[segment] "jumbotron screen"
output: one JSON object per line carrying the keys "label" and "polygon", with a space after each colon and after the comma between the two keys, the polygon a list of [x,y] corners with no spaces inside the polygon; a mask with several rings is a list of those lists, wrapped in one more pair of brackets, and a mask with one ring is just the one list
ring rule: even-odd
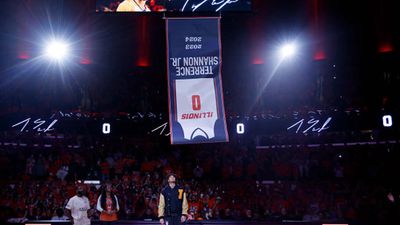
{"label": "jumbotron screen", "polygon": [[238,12],[242,12],[251,11],[251,4],[252,0],[97,0],[96,8],[96,12],[131,12],[135,13],[154,12],[221,12],[225,11]]}

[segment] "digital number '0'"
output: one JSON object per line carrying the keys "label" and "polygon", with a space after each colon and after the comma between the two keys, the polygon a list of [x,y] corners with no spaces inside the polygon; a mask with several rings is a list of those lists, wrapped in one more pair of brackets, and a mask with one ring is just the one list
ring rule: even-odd
{"label": "digital number '0'", "polygon": [[238,123],[236,126],[236,130],[237,134],[244,134],[245,132],[245,127],[243,123]]}
{"label": "digital number '0'", "polygon": [[382,117],[383,126],[386,127],[391,127],[393,125],[392,116],[390,115],[386,115]]}
{"label": "digital number '0'", "polygon": [[200,96],[198,95],[192,95],[192,109],[196,111],[201,110],[201,103]]}
{"label": "digital number '0'", "polygon": [[102,126],[102,130],[103,134],[109,134],[111,131],[111,125],[108,123],[104,123]]}

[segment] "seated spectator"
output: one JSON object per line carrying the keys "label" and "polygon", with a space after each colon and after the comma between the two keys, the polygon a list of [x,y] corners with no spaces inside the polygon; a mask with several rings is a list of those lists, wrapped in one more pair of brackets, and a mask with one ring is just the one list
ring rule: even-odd
{"label": "seated spectator", "polygon": [[58,208],[57,210],[56,208],[56,215],[51,218],[51,220],[63,220],[61,221],[69,220],[69,218],[68,217],[64,215],[64,210],[62,208]]}

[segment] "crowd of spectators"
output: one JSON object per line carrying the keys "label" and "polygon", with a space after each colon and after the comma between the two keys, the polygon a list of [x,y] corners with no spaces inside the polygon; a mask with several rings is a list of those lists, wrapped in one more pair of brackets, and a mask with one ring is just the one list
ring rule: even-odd
{"label": "crowd of spectators", "polygon": [[99,180],[102,184],[85,184],[86,191],[92,207],[90,214],[93,220],[99,218],[95,206],[101,186],[107,182],[112,182],[115,193],[120,200],[121,209],[118,216],[122,219],[156,219],[158,198],[166,174],[173,172],[179,176],[182,185],[188,193],[191,220],[221,219],[282,221],[280,220],[378,221],[384,218],[389,203],[386,196],[394,187],[390,182],[398,168],[396,161],[399,159],[398,146],[374,146],[328,147],[296,149],[287,148],[263,150],[248,146],[228,145],[224,144],[174,147],[163,147],[159,144],[147,142],[131,145],[136,140],[125,140],[115,145],[101,141],[92,149],[62,149],[58,148],[40,149],[22,149],[18,146],[3,147],[0,154],[1,179],[1,219],[18,218],[25,218],[33,220],[54,218],[65,207],[66,201],[75,194],[76,185],[87,180]]}

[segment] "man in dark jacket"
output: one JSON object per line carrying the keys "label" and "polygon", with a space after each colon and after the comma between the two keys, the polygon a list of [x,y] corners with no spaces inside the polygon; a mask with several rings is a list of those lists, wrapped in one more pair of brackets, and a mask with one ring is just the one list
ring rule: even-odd
{"label": "man in dark jacket", "polygon": [[188,213],[188,205],[187,198],[186,194],[182,188],[176,185],[176,175],[170,173],[167,177],[168,185],[161,191],[160,196],[158,210],[158,216],[160,220],[161,225],[180,225],[185,222],[186,222]]}

